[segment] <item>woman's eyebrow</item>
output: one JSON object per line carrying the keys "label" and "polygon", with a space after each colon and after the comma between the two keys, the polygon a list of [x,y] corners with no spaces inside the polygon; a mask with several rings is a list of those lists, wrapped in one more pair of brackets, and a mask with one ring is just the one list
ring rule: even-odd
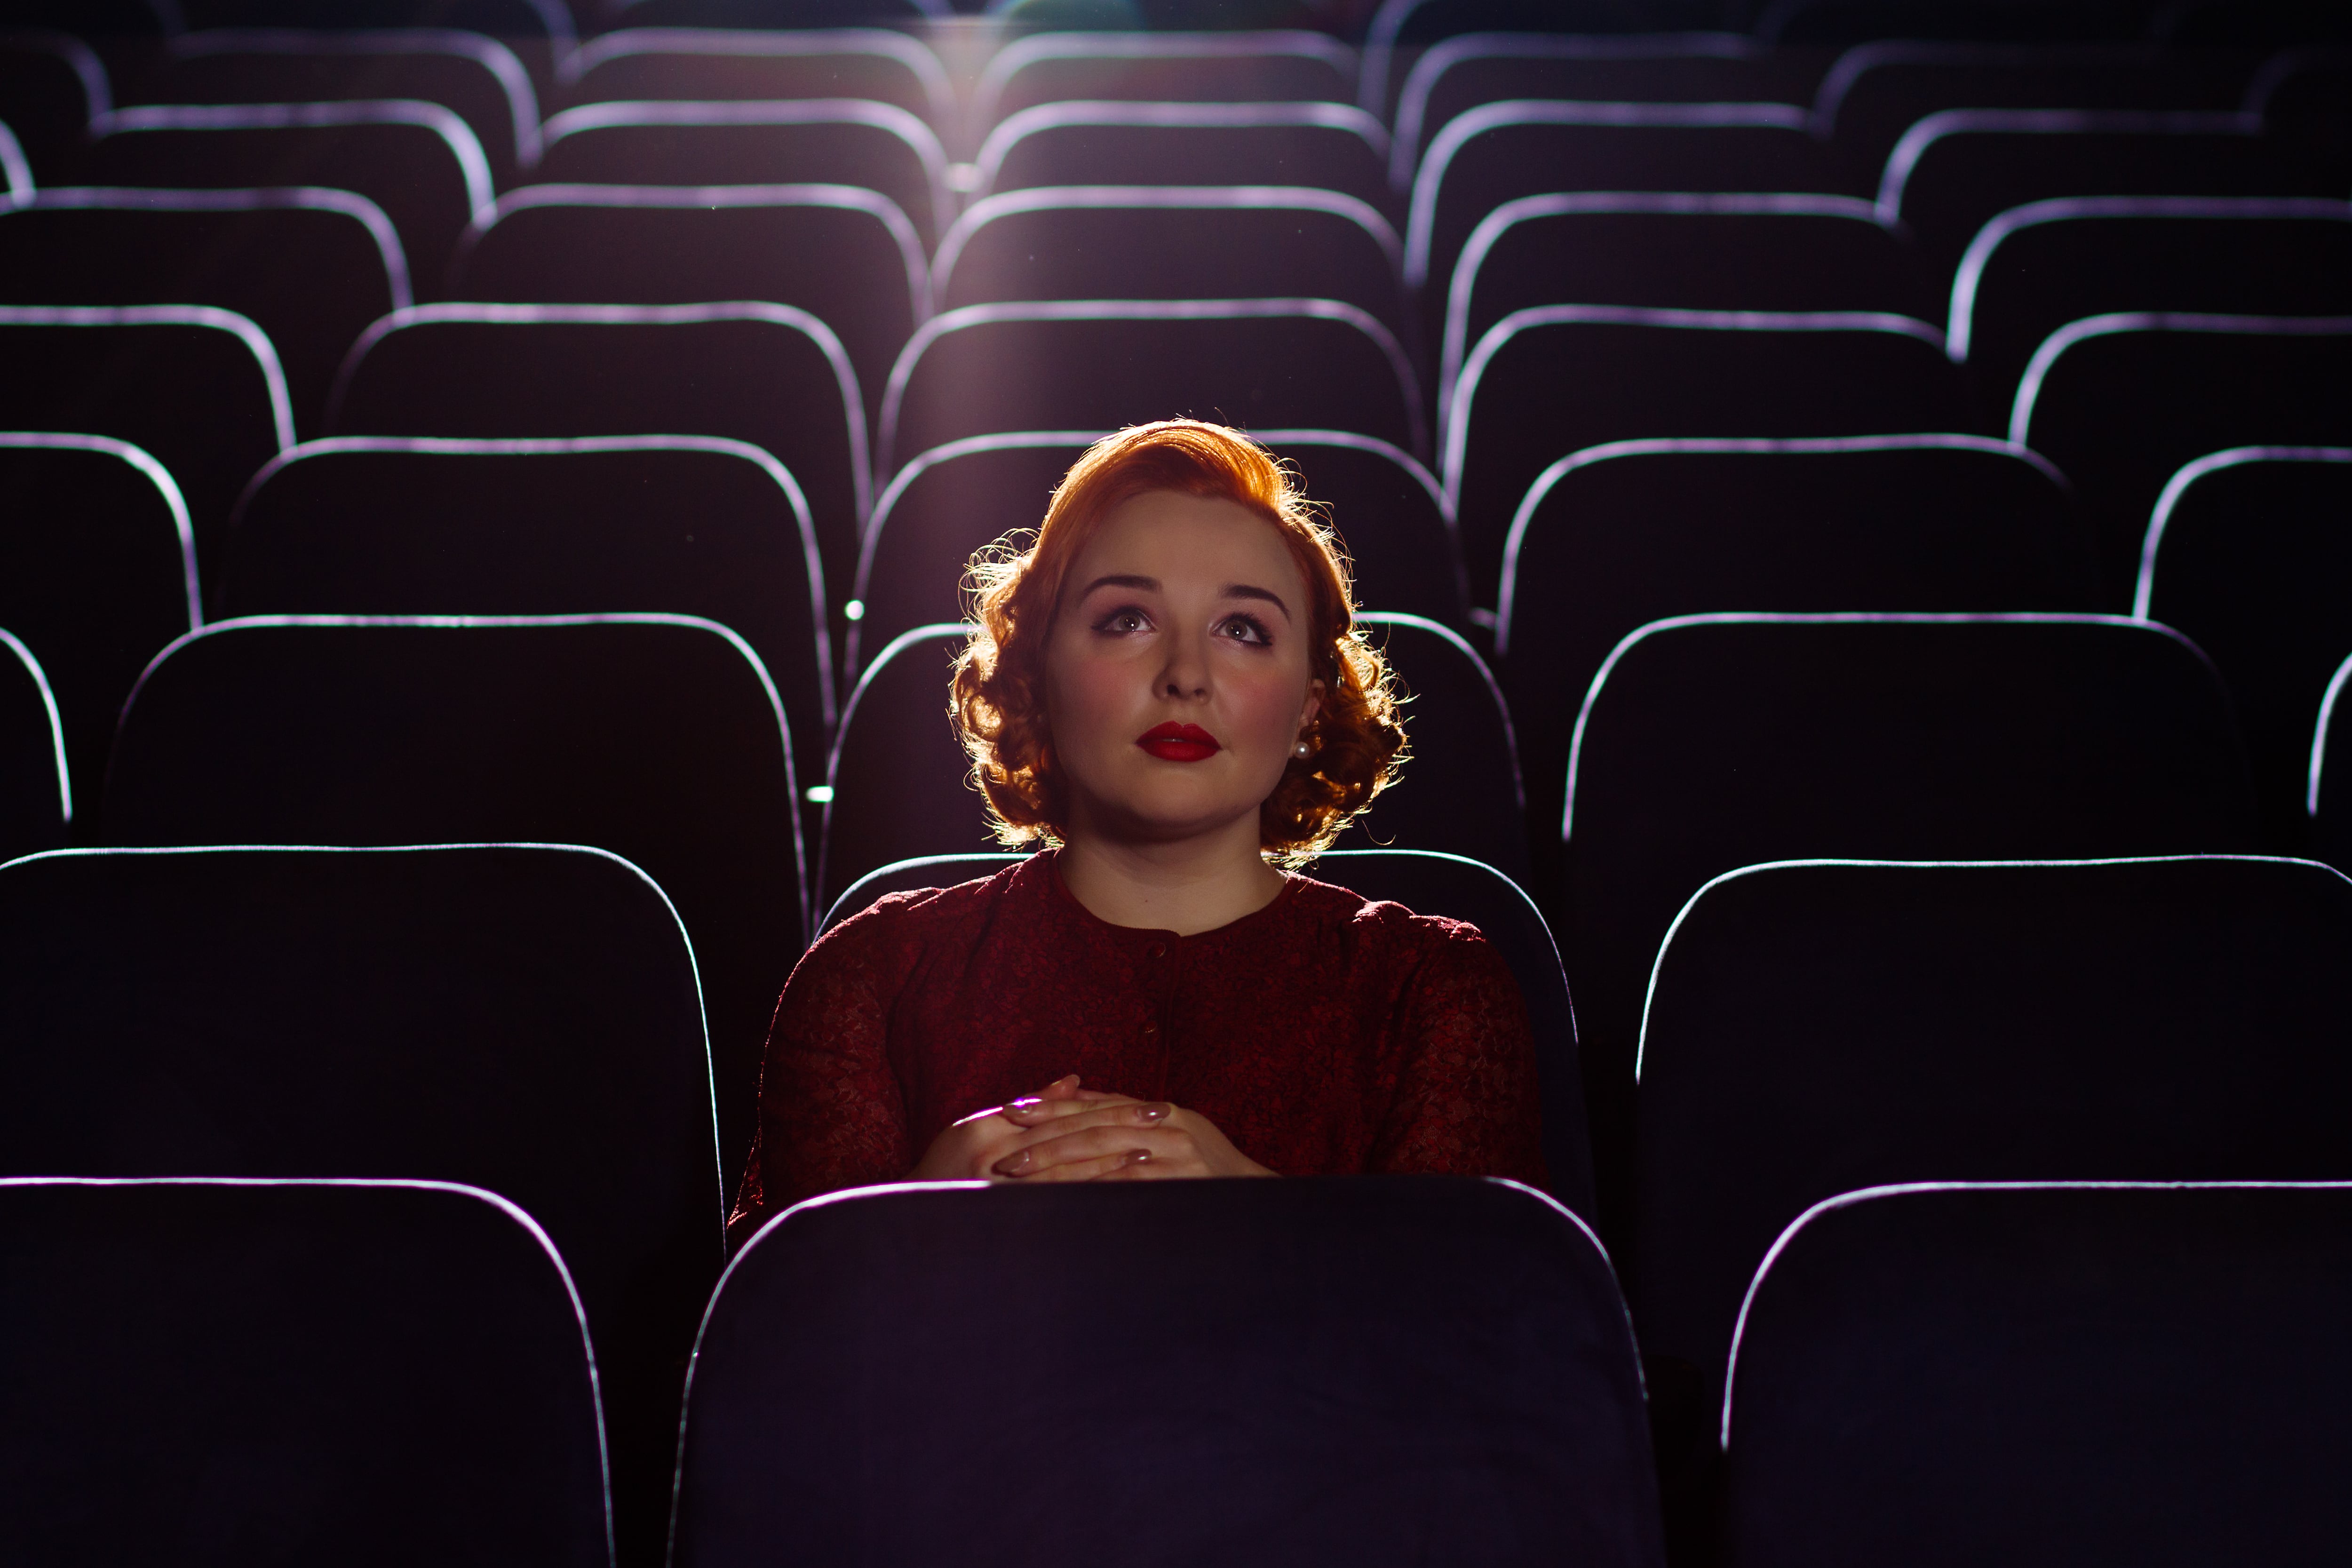
{"label": "woman's eyebrow", "polygon": [[1288,620],[1290,613],[1284,600],[1270,590],[1247,584],[1231,584],[1223,586],[1220,593],[1222,597],[1262,600],[1273,604]]}
{"label": "woman's eyebrow", "polygon": [[1159,592],[1161,585],[1158,579],[1145,575],[1132,574],[1107,574],[1094,580],[1082,590],[1081,598],[1105,587],[1121,587],[1148,592]]}

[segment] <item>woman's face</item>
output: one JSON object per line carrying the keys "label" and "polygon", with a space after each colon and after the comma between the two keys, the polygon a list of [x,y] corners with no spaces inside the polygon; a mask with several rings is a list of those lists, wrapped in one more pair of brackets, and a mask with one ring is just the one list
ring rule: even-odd
{"label": "woman's face", "polygon": [[1070,569],[1045,654],[1046,700],[1056,758],[1070,786],[1074,829],[1161,842],[1195,837],[1254,815],[1276,785],[1320,700],[1323,683],[1309,677],[1309,601],[1303,575],[1274,525],[1237,503],[1153,490],[1126,500],[1108,516]]}

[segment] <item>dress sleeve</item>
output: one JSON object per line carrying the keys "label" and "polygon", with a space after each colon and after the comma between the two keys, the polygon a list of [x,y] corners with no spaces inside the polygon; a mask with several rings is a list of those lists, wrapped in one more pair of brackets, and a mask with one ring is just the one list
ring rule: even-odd
{"label": "dress sleeve", "polygon": [[1368,1169],[1376,1173],[1503,1176],[1544,1187],[1539,1084],[1533,1042],[1523,996],[1507,963],[1473,926],[1449,924],[1402,997],[1399,1023],[1405,1048],[1397,1096],[1377,1138]]}
{"label": "dress sleeve", "polygon": [[740,1246],[769,1218],[803,1198],[827,1191],[899,1180],[914,1164],[902,1095],[886,1049],[890,1006],[911,961],[903,914],[887,900],[824,934],[794,966],[776,1009],[763,1058],[757,1131],[729,1231],[730,1246]]}

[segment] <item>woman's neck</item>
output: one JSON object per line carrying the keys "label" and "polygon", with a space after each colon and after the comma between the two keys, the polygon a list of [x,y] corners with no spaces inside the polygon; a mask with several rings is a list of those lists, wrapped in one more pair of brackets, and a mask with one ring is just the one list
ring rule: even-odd
{"label": "woman's neck", "polygon": [[1256,816],[1253,814],[1228,828],[1201,837],[1171,842],[1136,842],[1106,837],[1075,826],[1055,863],[1065,887],[1090,912],[1108,923],[1126,927],[1172,931],[1183,936],[1216,929],[1262,910],[1282,892],[1286,879],[1260,858]]}

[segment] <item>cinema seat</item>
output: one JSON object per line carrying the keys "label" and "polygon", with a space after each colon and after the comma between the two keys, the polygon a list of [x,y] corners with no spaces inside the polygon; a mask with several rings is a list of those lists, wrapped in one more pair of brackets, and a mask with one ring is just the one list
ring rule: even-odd
{"label": "cinema seat", "polygon": [[[1520,1560],[1650,1566],[1663,1562],[1639,1384],[1614,1282],[1592,1234],[1556,1204],[1508,1184],[1442,1178],[1307,1178],[1001,1191],[963,1184],[853,1192],[790,1209],[739,1252],[699,1339],[684,1426],[673,1562],[688,1568],[765,1562],[782,1538],[827,1561],[864,1552],[907,1563],[952,1557],[981,1568],[1033,1561],[1035,1542],[972,1521],[1028,1516],[1069,1488],[1149,1531],[1153,1561],[1464,1564]],[[1059,1355],[1077,1365],[1144,1367],[1155,1391],[1139,1401],[1118,1377],[1005,1394],[1007,1420],[1034,1428],[1050,1408],[1069,1423],[1030,1443],[971,1444],[968,1423],[939,1392],[980,1366],[1045,1364]],[[1099,1310],[1100,1281],[1142,1269],[1160,1282],[1114,1313]],[[1152,1264],[1173,1254],[1190,1265],[1171,1274]],[[1108,1445],[1089,1435],[1108,1424],[1124,1436]]]}
{"label": "cinema seat", "polygon": [[1866,311],[1770,312],[1558,305],[1521,310],[1501,320],[1473,346],[1452,393],[1441,434],[1440,473],[1454,500],[1474,603],[1492,603],[1509,532],[1532,488],[1557,461],[1607,442],[1667,437],[1772,438],[1863,437],[1927,431],[1967,431],[1979,425],[1963,376],[1943,353],[1940,331],[1913,319]]}
{"label": "cinema seat", "polygon": [[2097,534],[2109,605],[2119,610],[2129,604],[2147,530],[2165,486],[2186,464],[2216,451],[2244,445],[2326,445],[2340,443],[2352,424],[2352,316],[2301,317],[2120,311],[2074,321],[2044,340],[2020,383],[2011,412],[2010,435],[2050,458],[2074,482]]}
{"label": "cinema seat", "polygon": [[141,106],[114,110],[93,121],[81,175],[92,185],[161,188],[319,187],[362,195],[389,220],[412,274],[411,286],[430,292],[440,281],[459,235],[494,199],[493,172],[483,148],[465,121],[445,106],[420,100],[372,99],[325,102]]}
{"label": "cinema seat", "polygon": [[511,186],[537,163],[540,152],[540,95],[528,67],[514,47],[496,37],[462,28],[407,26],[380,29],[226,28],[184,32],[164,41],[163,60],[150,72],[134,73],[132,100],[183,105],[343,102],[357,100],[408,100],[440,105],[460,117],[480,145],[498,189]]}
{"label": "cinema seat", "polygon": [[872,406],[895,356],[927,307],[928,273],[917,230],[897,205],[877,193],[837,185],[547,185],[526,186],[502,195],[490,216],[462,237],[446,291],[451,299],[542,304],[708,304],[719,301],[760,301],[798,308],[824,322],[843,345]]}
{"label": "cinema seat", "polygon": [[423,437],[472,439],[683,437],[731,440],[760,449],[783,465],[807,502],[829,582],[848,583],[870,491],[867,427],[857,376],[835,333],[809,312],[790,306],[755,302],[684,305],[434,304],[394,314],[373,324],[347,356],[328,408],[330,437]]}
{"label": "cinema seat", "polygon": [[562,1321],[576,1358],[583,1322],[596,1359],[623,1534],[641,1561],[666,1513],[682,1359],[722,1259],[722,1203],[696,955],[667,899],[640,869],[599,850],[529,844],[424,848],[91,850],[34,857],[0,870],[0,1177],[150,1178],[194,1172],[239,1181],[323,1176],[467,1183],[520,1206],[561,1251],[577,1294]]}
{"label": "cinema seat", "polygon": [[106,437],[0,431],[0,625],[22,640],[46,673],[71,771],[72,795],[88,807],[95,807],[119,713],[144,667],[165,645],[201,624],[196,563],[187,508],[172,477],[144,451]]}
{"label": "cinema seat", "polygon": [[2056,198],[2012,208],[1990,220],[1972,240],[1953,279],[1947,337],[1953,358],[1967,362],[1989,404],[2006,405],[2040,345],[2068,323],[2104,313],[2131,310],[2314,316],[2352,314],[2352,202],[2317,197],[2094,196]]}
{"label": "cinema seat", "polygon": [[614,1559],[595,1373],[563,1261],[526,1215],[488,1193],[440,1183],[298,1181],[230,1184],[184,1177],[110,1184],[42,1178],[0,1183],[0,1265],[11,1283],[0,1303],[0,1373],[11,1393],[0,1424],[0,1498],[16,1552],[31,1561],[220,1564],[267,1560],[534,1562],[560,1568],[607,1568]]}
{"label": "cinema seat", "polygon": [[104,842],[116,845],[541,842],[591,845],[626,857],[674,900],[693,944],[710,1026],[724,1169],[739,1171],[750,1141],[765,1024],[805,935],[792,742],[772,683],[740,637],[715,624],[679,616],[647,614],[535,617],[269,616],[214,623],[177,645],[151,668],[125,710],[99,817]]}
{"label": "cinema seat", "polygon": [[902,351],[885,390],[876,443],[877,477],[950,440],[1008,430],[1100,430],[1160,418],[1192,416],[1249,427],[1337,430],[1370,437],[1417,456],[1426,451],[1421,397],[1404,349],[1387,327],[1357,307],[1321,299],[1247,299],[1213,300],[1079,300],[967,306],[929,319]]}
{"label": "cinema seat", "polygon": [[1697,615],[1651,624],[1622,641],[1584,698],[1569,768],[1559,930],[1578,1010],[1606,1205],[1622,1162],[1645,998],[1656,956],[1685,904],[1716,876],[1763,861],[1822,857],[1926,860],[2025,859],[2255,851],[2263,842],[2242,748],[2220,679],[2195,647],[2169,629],[2108,617],[2057,615]]}
{"label": "cinema seat", "polygon": [[254,472],[296,439],[290,404],[278,356],[266,334],[242,315],[206,306],[0,307],[0,429],[109,437],[147,452],[169,472],[186,503],[198,561],[209,566],[238,495]]}
{"label": "cinema seat", "polygon": [[1709,1447],[1744,1291],[1781,1236],[1813,1206],[1853,1189],[1930,1181],[2352,1179],[2352,1065],[2336,1047],[2352,1017],[2336,955],[2352,934],[2352,882],[2310,862],[2216,857],[2082,862],[1919,864],[1822,861],[1758,865],[1716,879],[1687,903],[1658,955],[1643,1030],[1629,1274],[1661,1428],[1685,1425],[1678,1467]]}
{"label": "cinema seat", "polygon": [[0,854],[14,856],[58,845],[72,829],[73,810],[68,759],[50,683],[36,657],[19,637],[0,630]]}
{"label": "cinema seat", "polygon": [[2143,547],[2134,614],[2178,626],[2214,659],[2245,737],[2270,844],[2282,852],[2299,852],[2307,832],[2314,724],[2336,668],[2352,646],[2352,544],[2342,523],[2352,505],[2352,447],[2252,447],[2212,453],[2187,465],[2166,484]]}
{"label": "cinema seat", "polygon": [[237,190],[126,190],[72,187],[45,189],[29,202],[0,209],[0,302],[15,305],[143,307],[206,305],[245,316],[265,331],[281,363],[297,429],[315,430],[338,363],[370,320],[412,303],[406,258],[392,225],[373,204],[349,193],[291,187]]}
{"label": "cinema seat", "polygon": [[[1417,913],[1461,921],[1475,926],[1509,965],[1526,1003],[1541,1072],[1545,1157],[1551,1194],[1582,1216],[1593,1215],[1590,1152],[1573,1013],[1557,948],[1537,906],[1522,888],[1494,868],[1462,857],[1423,849],[1349,849],[1330,850],[1307,866],[1304,876],[1357,892],[1367,900],[1399,903]],[[992,876],[1022,858],[1018,854],[984,854],[922,856],[879,868],[851,883],[826,912],[822,930],[829,930],[888,893],[946,886]]]}
{"label": "cinema seat", "polygon": [[629,26],[596,35],[558,63],[558,92],[564,103],[641,100],[712,100],[856,98],[903,108],[939,126],[953,121],[955,89],[937,55],[919,38],[886,27],[727,28]]}
{"label": "cinema seat", "polygon": [[1517,724],[1540,886],[1550,888],[1572,732],[1586,691],[1619,640],[1654,619],[1738,607],[1790,611],[2086,611],[2100,602],[2091,537],[2055,468],[2028,451],[1966,434],[1776,441],[1655,440],[1612,443],[1562,458],[1530,489],[1507,545],[1493,647]]}
{"label": "cinema seat", "polygon": [[505,441],[357,437],[298,446],[258,475],[240,508],[215,609],[224,618],[284,614],[539,616],[628,610],[666,612],[709,619],[740,634],[776,683],[793,731],[816,743],[833,729],[834,687],[819,545],[807,506],[790,473],[765,453],[740,442],[678,436]]}
{"label": "cinema seat", "polygon": [[2352,1374],[2340,1326],[2352,1303],[2352,1261],[2345,1243],[2352,1187],[2237,1184],[2191,1187],[2040,1183],[2022,1187],[1960,1185],[1857,1194],[1808,1217],[1756,1284],[1725,1420],[1729,1500],[1723,1560],[1734,1568],[1910,1561],[1941,1564],[1996,1561],[2037,1568],[2116,1556],[2147,1563],[2326,1561],[2352,1522],[2337,1478],[2352,1457],[2338,1414]]}

